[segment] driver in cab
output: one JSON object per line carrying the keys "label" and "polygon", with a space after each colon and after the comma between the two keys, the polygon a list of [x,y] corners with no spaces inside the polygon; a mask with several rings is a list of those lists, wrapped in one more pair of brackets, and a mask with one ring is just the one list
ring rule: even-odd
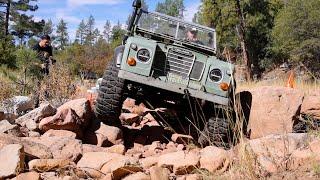
{"label": "driver in cab", "polygon": [[197,36],[198,34],[198,30],[196,28],[192,28],[188,30],[187,35],[187,39],[188,41],[203,45],[203,43],[199,40],[198,40]]}

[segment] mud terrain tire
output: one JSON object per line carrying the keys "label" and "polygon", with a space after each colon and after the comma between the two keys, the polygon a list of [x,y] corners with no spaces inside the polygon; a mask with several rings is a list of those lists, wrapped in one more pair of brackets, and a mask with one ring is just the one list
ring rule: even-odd
{"label": "mud terrain tire", "polygon": [[223,118],[213,117],[208,120],[208,121],[205,126],[203,131],[198,139],[198,143],[203,146],[213,145],[218,147],[229,148],[230,146],[230,138],[231,140],[230,133],[230,123],[225,119]]}
{"label": "mud terrain tire", "polygon": [[121,122],[119,121],[119,117],[121,113],[122,105],[124,100],[123,96],[125,87],[125,80],[118,78],[119,67],[118,69],[113,61],[108,66],[105,72],[99,89],[97,101],[95,107],[95,112],[98,119],[107,124],[117,126],[121,125]]}

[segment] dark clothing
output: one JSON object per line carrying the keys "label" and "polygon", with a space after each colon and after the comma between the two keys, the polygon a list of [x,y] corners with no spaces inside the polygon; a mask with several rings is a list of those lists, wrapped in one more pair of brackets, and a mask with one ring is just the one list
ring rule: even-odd
{"label": "dark clothing", "polygon": [[[37,57],[43,62],[46,62],[49,56],[53,56],[52,50],[52,46],[41,47],[38,42],[33,48],[33,51],[34,49],[37,53]],[[45,53],[49,54],[48,55],[48,57],[45,56]]]}

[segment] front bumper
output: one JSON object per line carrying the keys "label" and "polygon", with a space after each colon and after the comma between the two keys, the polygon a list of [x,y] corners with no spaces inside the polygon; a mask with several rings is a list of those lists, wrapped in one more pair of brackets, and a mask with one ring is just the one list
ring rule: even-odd
{"label": "front bumper", "polygon": [[182,85],[177,84],[169,82],[165,82],[151,77],[147,77],[139,75],[129,72],[123,70],[119,70],[119,72],[118,77],[124,79],[136,82],[150,86],[178,93],[183,94],[185,94],[185,90],[189,90],[190,96],[209,101],[218,104],[227,106],[228,104],[229,106],[229,99],[225,97],[218,96],[213,94],[207,93],[197,90],[191,89]]}

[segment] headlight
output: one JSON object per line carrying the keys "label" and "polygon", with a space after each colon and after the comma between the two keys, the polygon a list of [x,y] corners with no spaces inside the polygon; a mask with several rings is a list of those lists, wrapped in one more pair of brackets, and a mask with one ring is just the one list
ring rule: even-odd
{"label": "headlight", "polygon": [[146,49],[140,49],[137,53],[137,58],[139,61],[146,62],[150,60],[151,56],[150,51]]}
{"label": "headlight", "polygon": [[209,74],[209,78],[214,82],[218,82],[222,80],[222,71],[219,69],[214,69],[212,70],[211,70]]}
{"label": "headlight", "polygon": [[130,46],[131,49],[135,50],[139,49],[138,48],[137,44],[134,43],[133,42]]}

